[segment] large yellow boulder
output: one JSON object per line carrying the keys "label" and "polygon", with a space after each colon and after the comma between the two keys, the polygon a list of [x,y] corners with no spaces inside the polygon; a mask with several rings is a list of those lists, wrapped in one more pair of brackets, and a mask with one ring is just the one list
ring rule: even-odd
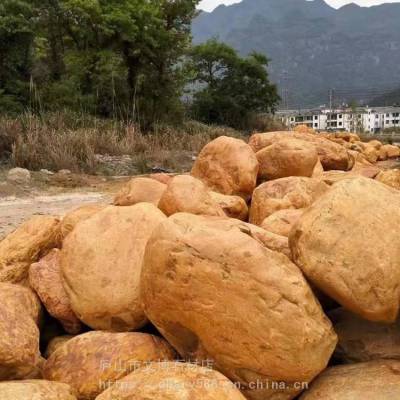
{"label": "large yellow boulder", "polygon": [[[212,360],[215,368],[233,381],[242,383],[247,399],[293,399],[298,392],[291,384],[297,381],[310,381],[325,368],[336,344],[336,335],[300,271],[286,256],[267,249],[249,235],[249,231],[233,228],[228,230],[217,225],[204,224],[186,213],[171,217],[157,227],[147,245],[142,273],[141,289],[146,315],[184,359]],[[264,383],[263,388],[251,386],[257,380]],[[276,382],[285,382],[282,389]]]}
{"label": "large yellow boulder", "polygon": [[253,194],[250,210],[250,223],[257,225],[261,225],[266,218],[278,211],[289,209],[299,209],[306,208],[311,205],[314,201],[328,190],[329,186],[317,179],[302,177],[289,177],[267,182],[257,187]]}
{"label": "large yellow boulder", "polygon": [[369,143],[364,147],[363,152],[363,154],[367,160],[369,162],[373,164],[377,162],[379,157],[379,149],[378,149],[373,145]]}
{"label": "large yellow boulder", "polygon": [[309,390],[300,397],[301,400],[392,400],[400,398],[400,361],[388,360],[383,360],[333,367],[328,369],[319,376],[312,384]]}
{"label": "large yellow boulder", "polygon": [[5,283],[0,283],[0,376],[0,380],[20,379],[36,377],[39,366],[41,361],[39,347],[39,330],[37,324],[40,310],[40,306],[35,295],[30,289],[17,285]]}
{"label": "large yellow boulder", "polygon": [[114,333],[97,331],[79,335],[68,341],[54,351],[46,361],[43,368],[43,375],[45,379],[69,384],[76,392],[78,400],[93,400],[112,383],[122,378],[139,367],[144,366],[151,362],[166,360],[173,360],[175,355],[173,349],[162,339],[145,333]]}
{"label": "large yellow boulder", "polygon": [[224,212],[218,203],[214,200],[205,184],[200,180],[188,175],[178,175],[171,180],[161,197],[158,206],[163,213],[168,216],[181,212],[186,212],[198,215],[225,216]]}
{"label": "large yellow boulder", "polygon": [[62,220],[60,227],[62,238],[65,239],[68,235],[75,227],[78,223],[85,220],[89,218],[106,207],[106,205],[102,204],[88,204],[79,207],[67,213]]}
{"label": "large yellow boulder", "polygon": [[34,216],[10,234],[0,242],[0,282],[5,282],[18,283],[27,279],[30,264],[37,261],[49,251],[53,248],[59,246],[61,237],[60,232],[60,223],[57,218],[49,216]]}
{"label": "large yellow boulder", "polygon": [[24,380],[20,381],[0,382],[0,400],[76,400],[76,396],[72,388],[68,385],[62,383],[46,381],[47,380]]}
{"label": "large yellow boulder", "polygon": [[63,286],[60,265],[60,249],[54,249],[38,262],[31,265],[29,272],[29,281],[30,285],[38,295],[49,314],[61,322],[66,332],[73,334],[79,333],[81,329],[81,323],[73,311],[67,294]]}
{"label": "large yellow boulder", "polygon": [[306,125],[297,125],[294,129],[295,132],[304,133],[315,134],[315,131],[311,128]]}
{"label": "large yellow boulder", "polygon": [[123,187],[119,193],[115,196],[113,204],[119,206],[130,206],[134,205],[138,203],[145,202],[151,203],[157,206],[161,197],[163,194],[167,186],[155,179],[142,177],[138,177],[131,180],[127,185]]}
{"label": "large yellow boulder", "polygon": [[400,321],[390,324],[384,324],[365,320],[342,308],[338,308],[330,312],[329,316],[334,325],[334,329],[338,336],[339,340],[334,356],[335,360],[344,363],[352,363],[383,359],[395,359],[400,360]]}
{"label": "large yellow boulder", "polygon": [[397,191],[371,179],[365,178],[355,178],[341,181],[335,184],[330,191],[316,201],[301,217],[292,230],[290,236],[290,245],[295,262],[313,284],[348,309],[368,320],[387,322],[395,322],[399,309],[400,287],[400,237],[397,230],[400,225],[400,195]]}
{"label": "large yellow boulder", "polygon": [[325,170],[351,170],[352,160],[346,148],[338,143],[335,143],[318,134],[303,133],[283,131],[284,132],[274,132],[255,134],[251,136],[249,144],[255,152],[257,152],[264,148],[273,144],[280,140],[290,138],[304,141],[314,145],[317,151],[323,166]]}
{"label": "large yellow boulder", "polygon": [[243,198],[239,196],[234,196],[224,195],[216,192],[210,191],[210,194],[212,198],[222,209],[226,215],[226,216],[244,221],[246,221],[248,217],[248,212],[249,212],[247,204]]}
{"label": "large yellow boulder", "polygon": [[382,171],[377,175],[375,179],[380,182],[385,184],[395,189],[400,190],[400,169],[392,169],[394,170],[390,170]]}
{"label": "large yellow boulder", "polygon": [[387,145],[383,145],[381,148],[386,155],[386,156],[388,159],[399,158],[400,156],[400,147],[396,145],[392,145],[388,144]]}
{"label": "large yellow boulder", "polygon": [[304,213],[305,209],[288,209],[284,210],[281,210],[271,215],[264,220],[261,225],[261,228],[281,236],[289,237],[289,233],[294,225],[299,219],[303,213]]}
{"label": "large yellow boulder", "polygon": [[85,221],[78,224],[64,242],[61,254],[61,267],[65,288],[73,310],[80,320],[94,329],[117,331],[127,331],[140,328],[147,321],[140,303],[139,288],[139,282],[144,251],[147,241],[155,227],[167,217],[151,203],[140,203],[134,206],[120,207],[110,206]]}
{"label": "large yellow boulder", "polygon": [[286,138],[278,141],[256,153],[260,165],[259,172],[259,178],[262,180],[271,180],[293,176],[298,176],[311,177],[319,159],[318,154],[314,145],[297,139]]}
{"label": "large yellow boulder", "polygon": [[245,398],[235,386],[225,376],[214,370],[193,364],[189,364],[174,362],[166,362],[161,364],[155,364],[150,368],[140,368],[118,381],[110,388],[97,397],[96,400],[124,400],[129,399],[144,400],[245,400]]}
{"label": "large yellow boulder", "polygon": [[175,214],[173,219],[179,223],[180,220],[184,220],[186,224],[189,222],[194,225],[198,224],[206,228],[218,229],[228,234],[232,231],[236,231],[244,233],[254,239],[268,249],[284,254],[290,258],[291,254],[287,237],[276,234],[261,228],[261,227],[232,218],[193,215],[193,214],[182,213],[180,214]]}
{"label": "large yellow boulder", "polygon": [[378,140],[372,140],[367,143],[366,142],[367,146],[371,146],[375,148],[377,150],[378,150],[383,146],[382,142],[381,142]]}
{"label": "large yellow boulder", "polygon": [[191,171],[191,175],[201,180],[211,189],[217,192],[228,195],[237,195],[242,197],[247,200],[251,195],[256,185],[257,177],[259,166],[256,156],[249,145],[247,145],[243,140],[222,136],[208,143],[202,150],[196,160]]}

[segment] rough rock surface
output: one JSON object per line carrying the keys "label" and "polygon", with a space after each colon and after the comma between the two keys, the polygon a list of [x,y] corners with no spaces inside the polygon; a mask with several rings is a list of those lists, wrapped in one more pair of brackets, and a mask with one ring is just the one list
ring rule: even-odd
{"label": "rough rock surface", "polygon": [[291,230],[293,226],[298,220],[301,216],[304,213],[305,209],[288,209],[279,211],[271,215],[264,220],[261,225],[262,228],[270,232],[283,236],[288,237]]}
{"label": "rough rock surface", "polygon": [[373,164],[376,163],[379,157],[379,150],[374,146],[370,144],[368,144],[364,147],[363,152],[363,154],[369,162]]}
{"label": "rough rock surface", "polygon": [[110,206],[77,226],[64,242],[61,254],[61,266],[65,289],[70,299],[72,308],[80,320],[94,329],[102,330],[123,331],[137,329],[144,325],[147,321],[140,303],[139,284],[143,255],[147,241],[155,227],[166,218],[163,213],[150,203],[141,203],[133,206],[121,207]]}
{"label": "rough rock surface", "polygon": [[337,333],[339,340],[338,345],[335,351],[335,359],[343,363],[352,363],[383,359],[395,359],[400,360],[400,321],[397,321],[393,324],[386,324],[367,321],[357,316],[342,308],[330,311],[329,316],[333,323],[335,332]]}
{"label": "rough rock surface", "polygon": [[152,335],[134,332],[128,333],[114,333],[97,331],[76,336],[54,351],[45,363],[43,369],[43,375],[45,379],[69,384],[76,391],[78,400],[92,400],[105,389],[108,385],[125,376],[140,366],[144,366],[146,362],[153,362],[163,360],[173,360],[174,352],[167,342]]}
{"label": "rough rock surface", "polygon": [[38,295],[49,314],[61,322],[66,332],[73,334],[79,333],[81,329],[81,323],[73,311],[67,294],[63,286],[60,265],[60,249],[54,249],[38,262],[31,265],[29,272],[29,281],[30,285]]}
{"label": "rough rock surface", "polygon": [[300,397],[301,400],[392,400],[400,398],[400,361],[388,360],[384,360],[334,367],[328,369],[319,376],[312,384],[309,390]]}
{"label": "rough rock surface", "polygon": [[255,152],[257,152],[264,148],[273,144],[278,141],[286,138],[297,139],[313,144],[316,148],[322,164],[325,170],[347,170],[351,169],[353,161],[345,147],[331,141],[317,134],[304,133],[283,131],[284,132],[274,132],[255,134],[250,138],[249,144]]}
{"label": "rough rock surface", "polygon": [[400,170],[398,169],[394,169],[392,170],[388,170],[380,172],[376,177],[376,180],[389,186],[395,189],[400,190]]}
{"label": "rough rock surface", "polygon": [[60,245],[60,224],[57,218],[49,216],[34,216],[10,234],[0,242],[0,282],[6,282],[19,283],[27,278],[30,264],[37,261],[49,251],[53,248]]}
{"label": "rough rock surface", "polygon": [[151,203],[157,206],[161,197],[166,189],[166,185],[162,183],[155,179],[149,178],[140,177],[133,179],[118,193],[114,199],[114,205],[121,206],[130,206],[134,205],[138,203],[145,202]]}
{"label": "rough rock surface", "polygon": [[198,224],[205,228],[218,229],[228,234],[232,231],[241,232],[251,237],[268,249],[284,254],[290,258],[291,254],[289,246],[288,238],[265,230],[258,226],[235,219],[231,218],[226,218],[207,216],[201,216],[184,213],[175,214],[173,220],[180,221],[182,218],[187,224],[190,220],[190,224],[196,225]]}
{"label": "rough rock surface", "polygon": [[313,173],[311,177],[313,178],[320,179],[322,175],[324,172],[324,170],[320,160],[319,161],[319,157],[318,160],[314,168]]}
{"label": "rough rock surface", "polygon": [[318,154],[314,145],[300,140],[287,138],[278,141],[256,153],[256,155],[260,165],[258,177],[262,180],[271,180],[293,176],[298,176],[311,177],[319,159]]}
{"label": "rough rock surface", "polygon": [[75,227],[78,223],[85,220],[89,218],[106,207],[106,205],[102,204],[88,204],[75,209],[66,214],[62,220],[60,225],[61,233],[63,239],[70,234]]}
{"label": "rough rock surface", "polygon": [[231,218],[240,219],[238,220],[246,221],[248,217],[248,207],[246,203],[242,197],[225,195],[215,192],[211,191],[210,194],[212,198],[215,202],[219,204],[219,205],[227,216]]}
{"label": "rough rock surface", "polygon": [[126,400],[130,399],[141,400],[244,400],[246,399],[235,386],[225,377],[217,371],[199,366],[181,363],[170,363],[172,362],[161,365],[155,365],[154,369],[140,368],[119,381],[115,385],[98,396],[96,400]]}
{"label": "rough rock surface", "polygon": [[296,381],[309,381],[324,369],[336,345],[336,336],[329,321],[326,317],[299,269],[285,256],[267,249],[251,237],[248,232],[235,229],[222,229],[218,226],[205,225],[188,214],[180,214],[171,217],[157,227],[147,245],[142,273],[141,288],[146,314],[164,336],[178,351],[182,357],[213,360],[216,369],[232,380],[239,381],[245,385],[258,379],[266,381],[285,381],[289,385],[280,391],[269,387],[262,390],[252,390],[249,386],[244,390],[248,399],[292,399],[297,393],[289,383]]}
{"label": "rough rock surface", "polygon": [[388,145],[383,145],[379,150],[385,154],[386,158],[391,159],[400,157],[400,149],[399,147],[400,146],[387,144]]}
{"label": "rough rock surface", "polygon": [[195,162],[191,172],[191,175],[201,180],[211,189],[217,192],[228,195],[237,195],[247,200],[251,195],[256,185],[257,177],[259,166],[256,156],[249,145],[241,140],[229,137],[222,136],[210,142],[203,148]]}
{"label": "rough rock surface", "polygon": [[37,324],[39,312],[39,308],[36,297],[30,289],[17,285],[5,283],[0,283],[0,380],[21,379],[28,378],[36,375],[40,361],[39,342],[39,331]]}
{"label": "rough rock surface", "polygon": [[366,319],[374,321],[392,322],[396,320],[399,309],[400,287],[400,237],[397,230],[400,225],[400,195],[397,191],[371,179],[363,178],[356,178],[339,182],[306,211],[291,231],[290,244],[294,260],[311,282],[346,308]]}
{"label": "rough rock surface", "polygon": [[7,180],[12,183],[24,185],[29,184],[31,179],[31,175],[29,170],[22,168],[14,168],[9,170],[7,176]]}
{"label": "rough rock surface", "polygon": [[301,177],[288,177],[264,183],[256,188],[254,192],[250,209],[250,222],[256,225],[261,225],[266,218],[278,211],[288,209],[299,209],[308,207],[320,196],[328,190],[329,186],[317,179]]}
{"label": "rough rock surface", "polygon": [[155,174],[150,174],[148,177],[157,181],[164,184],[168,184],[173,177],[173,175],[172,174],[162,173],[153,173]]}
{"label": "rough rock surface", "polygon": [[351,173],[357,174],[365,177],[373,179],[381,172],[381,168],[378,167],[373,165],[368,165],[358,162],[356,162],[353,168],[350,172]]}
{"label": "rough rock surface", "polygon": [[38,325],[40,322],[42,314],[42,307],[40,301],[38,297],[31,288],[13,284],[9,283],[0,283],[1,291],[1,301],[2,305],[8,308],[12,309],[17,310],[18,313],[29,315],[34,321]]}
{"label": "rough rock surface", "polygon": [[70,335],[63,335],[61,336],[57,336],[50,340],[46,348],[46,350],[44,356],[46,359],[50,357],[52,353],[53,353],[61,346],[68,341],[75,337],[76,336]]}
{"label": "rough rock surface", "polygon": [[171,180],[161,197],[158,206],[163,213],[168,216],[181,212],[186,212],[198,215],[225,216],[224,212],[218,203],[214,200],[205,184],[200,180],[188,175],[178,175]]}
{"label": "rough rock surface", "polygon": [[0,400],[76,400],[74,392],[70,386],[62,383],[46,381],[44,380],[27,380],[21,381],[0,382]]}

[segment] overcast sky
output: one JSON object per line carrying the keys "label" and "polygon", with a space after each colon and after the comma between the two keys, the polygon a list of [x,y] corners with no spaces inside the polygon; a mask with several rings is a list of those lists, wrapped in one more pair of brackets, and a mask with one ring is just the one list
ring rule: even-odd
{"label": "overcast sky", "polygon": [[[339,7],[346,4],[351,2],[356,3],[362,6],[368,6],[392,2],[400,2],[400,0],[356,0],[350,1],[352,0],[325,0],[326,2],[334,7]],[[202,9],[209,11],[213,10],[217,6],[221,4],[225,4],[227,5],[235,3],[240,2],[239,0],[202,0],[199,7]]]}

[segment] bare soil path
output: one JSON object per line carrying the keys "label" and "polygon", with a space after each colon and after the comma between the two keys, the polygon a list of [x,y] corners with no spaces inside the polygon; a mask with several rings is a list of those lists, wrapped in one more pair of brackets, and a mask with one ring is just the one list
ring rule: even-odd
{"label": "bare soil path", "polygon": [[82,205],[92,203],[111,203],[114,196],[130,177],[120,179],[112,178],[95,177],[69,176],[65,182],[60,179],[45,182],[34,177],[30,185],[23,187],[8,184],[5,180],[0,178],[0,240],[15,229],[22,223],[34,215],[49,215],[62,216],[69,211]]}

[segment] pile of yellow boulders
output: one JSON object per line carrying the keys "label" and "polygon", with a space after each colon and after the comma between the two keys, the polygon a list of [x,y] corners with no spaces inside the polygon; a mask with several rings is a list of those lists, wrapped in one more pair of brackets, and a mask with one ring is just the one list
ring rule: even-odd
{"label": "pile of yellow boulders", "polygon": [[272,132],[252,135],[249,142],[222,136],[208,143],[197,157],[190,174],[173,176],[162,174],[134,178],[116,195],[112,205],[96,204],[82,206],[63,217],[35,216],[0,242],[0,400],[289,400],[297,398],[304,400],[390,400],[400,398],[400,330],[398,319],[400,304],[400,170],[383,170],[377,161],[400,156],[400,148],[374,141],[364,144],[356,134],[317,134],[301,126],[296,132]]}

